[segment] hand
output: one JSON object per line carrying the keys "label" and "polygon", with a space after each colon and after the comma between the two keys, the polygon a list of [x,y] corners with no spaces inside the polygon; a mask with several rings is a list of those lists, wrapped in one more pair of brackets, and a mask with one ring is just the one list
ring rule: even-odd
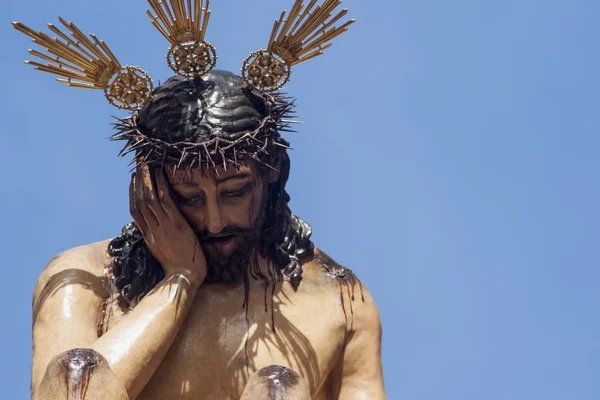
{"label": "hand", "polygon": [[154,183],[148,166],[142,168],[138,166],[137,173],[132,176],[130,187],[130,211],[133,218],[139,228],[150,251],[163,267],[166,277],[183,273],[186,277],[199,286],[203,283],[207,273],[206,260],[201,246],[194,232],[175,204],[170,192],[169,184],[162,170],[158,167],[154,172],[155,181]]}

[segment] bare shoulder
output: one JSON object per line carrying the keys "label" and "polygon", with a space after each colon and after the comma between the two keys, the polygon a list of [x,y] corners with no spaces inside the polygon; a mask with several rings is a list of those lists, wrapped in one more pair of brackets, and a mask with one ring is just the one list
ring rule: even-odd
{"label": "bare shoulder", "polygon": [[103,241],[76,247],[62,252],[51,259],[42,272],[37,282],[34,293],[34,301],[39,300],[47,292],[53,292],[57,286],[63,286],[66,284],[80,284],[90,289],[99,294],[105,292],[101,281],[104,276],[104,268],[111,262],[107,250],[110,240]]}
{"label": "bare shoulder", "polygon": [[305,284],[317,290],[333,292],[342,304],[342,311],[352,317],[352,321],[360,325],[353,324],[353,329],[361,325],[367,325],[374,329],[378,329],[380,325],[380,319],[377,307],[368,289],[354,272],[338,263],[323,251],[319,249],[315,248],[313,259],[304,265],[303,281],[300,285]]}
{"label": "bare shoulder", "polygon": [[[315,248],[313,258],[308,262],[303,265],[303,279],[302,284],[306,284],[312,286],[317,286],[325,290],[328,286],[332,288],[346,287],[347,286],[351,289],[355,289],[354,294],[362,298],[366,294],[368,295],[366,288],[361,281],[352,270],[341,265],[328,255],[321,249]],[[362,289],[363,295],[355,290]]]}
{"label": "bare shoulder", "polygon": [[350,269],[343,266],[337,262],[322,250],[318,248],[314,248],[314,255],[311,261],[303,265],[304,272],[311,278],[322,279],[324,278],[337,280],[352,279],[359,280]]}

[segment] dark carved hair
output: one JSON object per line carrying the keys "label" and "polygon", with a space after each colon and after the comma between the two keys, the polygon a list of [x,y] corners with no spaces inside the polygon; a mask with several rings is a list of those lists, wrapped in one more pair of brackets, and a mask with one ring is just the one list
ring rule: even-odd
{"label": "dark carved hair", "polygon": [[[228,139],[234,139],[257,128],[270,111],[264,97],[246,88],[242,78],[226,71],[214,71],[202,80],[173,77],[157,88],[153,94],[153,100],[140,111],[137,126],[144,135],[173,143],[182,141],[200,143],[221,135]],[[312,232],[310,226],[292,213],[288,205],[290,198],[285,189],[290,169],[290,160],[285,148],[276,146],[272,140],[264,157],[269,158],[258,166],[263,177],[268,170],[267,165],[279,165],[280,178],[268,186],[264,220],[261,230],[259,251],[261,255],[268,258],[295,287],[300,283],[302,272],[302,260],[313,255],[313,245],[310,238]],[[128,306],[134,306],[155,286],[163,279],[164,273],[160,264],[151,254],[138,228],[132,223],[122,228],[122,234],[109,243],[109,254],[114,258],[111,267],[114,278],[114,285]],[[285,141],[278,137],[280,143]]]}

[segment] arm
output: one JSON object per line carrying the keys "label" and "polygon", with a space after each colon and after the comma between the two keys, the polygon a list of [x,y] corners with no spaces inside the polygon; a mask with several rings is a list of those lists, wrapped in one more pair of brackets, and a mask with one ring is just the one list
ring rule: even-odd
{"label": "arm", "polygon": [[131,211],[151,251],[164,268],[165,278],[131,311],[114,327],[98,340],[96,333],[96,323],[104,296],[83,281],[67,280],[54,288],[46,289],[50,281],[61,282],[60,275],[67,271],[100,279],[92,273],[98,269],[98,261],[81,250],[53,260],[39,280],[34,300],[36,307],[34,325],[34,354],[32,378],[32,398],[60,398],[66,382],[74,375],[81,381],[85,376],[83,387],[88,389],[87,400],[117,398],[109,394],[109,388],[120,390],[132,399],[136,398],[156,370],[176,336],[206,275],[205,259],[196,237],[175,206],[168,192],[168,186],[162,173],[156,175],[156,186],[151,179],[147,169],[138,171],[138,179],[134,178],[130,187]]}
{"label": "arm", "polygon": [[[130,398],[134,399],[152,376],[175,337],[189,309],[197,289],[183,274],[168,276],[113,328],[101,338],[97,338],[96,325],[103,298],[86,283],[101,280],[85,270],[84,257],[71,254],[49,265],[38,283],[34,303],[44,300],[39,306],[33,328],[34,354],[33,359],[32,398],[58,398],[56,391],[70,391],[68,381],[74,379],[73,375],[89,375],[88,399],[110,399],[108,387],[113,387],[116,392],[128,393]],[[87,281],[64,280],[45,300],[41,298],[42,286],[47,287],[48,276],[60,279],[65,274],[83,276]],[[90,357],[98,358],[88,366],[84,365]],[[87,349],[77,353],[74,349]],[[77,373],[77,367],[85,369]],[[95,368],[99,363],[101,368]]]}
{"label": "arm", "polygon": [[364,293],[365,301],[357,300],[354,304],[354,329],[348,332],[345,349],[340,361],[330,377],[330,399],[359,400],[367,399],[372,400],[386,399],[384,388],[383,375],[381,359],[381,346],[382,330],[378,310],[371,296],[365,288]]}

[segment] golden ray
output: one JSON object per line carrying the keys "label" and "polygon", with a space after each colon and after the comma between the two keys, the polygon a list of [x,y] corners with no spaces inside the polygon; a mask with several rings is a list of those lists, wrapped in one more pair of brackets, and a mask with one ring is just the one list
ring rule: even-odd
{"label": "golden ray", "polygon": [[88,37],[74,24],[59,17],[59,21],[70,33],[70,37],[52,24],[48,24],[49,29],[61,38],[51,37],[41,31],[35,31],[24,24],[19,22],[13,22],[13,26],[19,31],[32,38],[33,42],[44,48],[47,54],[30,49],[28,53],[48,63],[44,64],[34,61],[25,61],[39,70],[59,76],[58,81],[72,87],[104,90],[107,98],[112,104],[120,108],[132,109],[138,107],[149,98],[152,87],[152,81],[147,73],[136,67],[122,66],[107,45],[93,34]]}
{"label": "golden ray", "polygon": [[34,50],[29,50],[30,54],[47,61],[47,66],[34,61],[26,61],[26,63],[33,65],[39,70],[57,75],[67,79],[59,79],[59,81],[69,84],[76,83],[84,87],[92,89],[104,89],[111,77],[121,69],[121,65],[111,52],[106,52],[107,47],[96,38],[92,36],[93,42],[87,37],[72,23],[68,23],[59,17],[59,21],[68,29],[75,40],[71,39],[52,24],[48,24],[49,28],[60,36],[64,41],[51,37],[40,31],[36,32],[20,22],[13,22],[13,27],[32,38],[33,42],[46,49],[49,54],[55,58],[44,55]]}
{"label": "golden ray", "polygon": [[205,36],[211,13],[209,9],[209,0],[147,0],[153,11],[147,10],[147,14],[150,18],[152,24],[171,44],[167,57],[170,67],[177,73],[181,75],[191,77],[204,75],[214,68],[217,59],[216,50],[209,42],[205,41]]}
{"label": "golden ray", "polygon": [[339,26],[334,26],[349,12],[346,8],[334,14],[335,10],[341,5],[341,0],[327,0],[322,4],[317,6],[318,0],[311,0],[306,8],[302,0],[296,0],[288,15],[285,10],[274,24],[267,49],[254,52],[245,60],[242,70],[242,74],[248,85],[266,91],[273,91],[281,89],[290,79],[291,67],[319,56],[332,45],[331,41],[348,30],[348,27],[356,21],[351,19]]}
{"label": "golden ray", "polygon": [[333,12],[341,4],[341,0],[327,0],[321,5],[315,7],[317,0],[312,0],[304,10],[303,0],[296,0],[286,20],[285,13],[275,22],[269,45],[267,49],[281,56],[288,63],[293,66],[323,54],[323,50],[331,46],[331,41],[341,34],[347,31],[349,26],[354,23],[354,18],[337,27],[331,27],[348,13],[347,9],[342,10],[334,16]]}

